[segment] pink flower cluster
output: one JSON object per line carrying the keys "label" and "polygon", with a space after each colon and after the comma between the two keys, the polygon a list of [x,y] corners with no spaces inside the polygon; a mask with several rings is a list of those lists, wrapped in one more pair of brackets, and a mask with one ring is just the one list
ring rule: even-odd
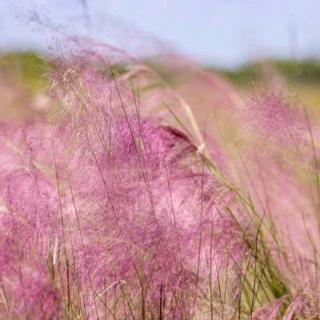
{"label": "pink flower cluster", "polygon": [[[119,80],[102,69],[101,61],[88,53],[57,62],[50,77],[51,108],[44,114],[40,113],[15,121],[1,122],[0,189],[1,200],[0,219],[0,277],[2,300],[0,304],[0,314],[7,319],[166,319],[188,319],[207,308],[204,302],[208,294],[213,302],[213,289],[208,292],[209,283],[215,286],[220,273],[225,272],[232,281],[237,281],[246,247],[236,218],[229,211],[236,210],[237,204],[229,190],[208,171],[204,157],[186,134],[175,128],[145,116],[139,112],[139,98],[128,82]],[[232,300],[239,295],[237,290],[231,293]],[[215,303],[211,310],[218,308]]]}

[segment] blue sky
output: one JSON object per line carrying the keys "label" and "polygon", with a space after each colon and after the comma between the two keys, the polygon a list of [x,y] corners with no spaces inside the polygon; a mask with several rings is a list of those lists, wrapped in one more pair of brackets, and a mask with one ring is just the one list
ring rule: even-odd
{"label": "blue sky", "polygon": [[43,21],[48,21],[64,32],[85,35],[104,41],[125,49],[146,52],[159,40],[198,61],[226,66],[231,66],[256,58],[269,56],[292,57],[302,57],[320,54],[320,30],[319,23],[320,1],[315,0],[154,0],[9,0],[0,0],[0,13],[3,18],[0,22],[0,48],[17,47],[42,47],[47,45],[53,32],[29,21],[37,13]]}

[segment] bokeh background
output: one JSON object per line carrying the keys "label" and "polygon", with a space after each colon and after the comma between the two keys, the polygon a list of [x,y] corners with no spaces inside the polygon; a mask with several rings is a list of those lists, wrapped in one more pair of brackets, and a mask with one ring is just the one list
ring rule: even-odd
{"label": "bokeh background", "polygon": [[[42,62],[33,53],[45,53],[53,46],[57,45],[57,39],[62,36],[71,35],[83,36],[110,44],[136,56],[148,58],[165,51],[174,51],[199,63],[209,70],[218,73],[237,87],[245,91],[258,87],[279,88],[285,93],[298,98],[312,110],[317,109],[320,103],[320,65],[319,61],[320,43],[320,33],[319,22],[320,2],[316,0],[186,0],[64,0],[0,0],[0,47],[2,66],[6,65],[10,69],[20,70],[33,83],[37,83],[37,71]],[[15,69],[12,64],[14,60]]]}
{"label": "bokeh background", "polygon": [[[316,0],[205,0],[196,1],[188,0],[161,0],[157,1],[147,0],[35,0],[28,1],[20,0],[2,0],[0,5],[1,19],[0,23],[1,31],[0,43],[1,49],[13,48],[40,47],[45,46],[43,30],[37,32],[36,26],[29,23],[29,28],[26,22],[33,19],[37,16],[66,32],[86,35],[125,48],[131,46],[129,32],[132,40],[135,33],[160,40],[200,62],[227,67],[233,67],[253,59],[269,57],[284,58],[304,58],[318,56],[320,48],[320,33],[319,22],[320,2]],[[120,29],[125,30],[127,37],[125,44],[118,36]]]}

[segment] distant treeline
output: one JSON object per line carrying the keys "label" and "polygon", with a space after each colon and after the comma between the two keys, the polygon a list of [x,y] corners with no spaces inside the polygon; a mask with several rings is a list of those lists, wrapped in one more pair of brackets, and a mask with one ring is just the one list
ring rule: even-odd
{"label": "distant treeline", "polygon": [[[291,81],[310,83],[315,83],[320,82],[320,59],[288,60],[275,60],[271,59],[267,60],[245,64],[233,69],[225,69],[217,67],[208,66],[204,67],[208,70],[219,73],[228,80],[236,84],[243,85],[249,84],[253,82],[257,82],[264,79],[270,74],[278,74]],[[25,52],[16,52],[0,53],[0,70],[5,70],[18,71],[19,68],[23,78],[30,81],[40,81],[40,79],[43,75],[44,67],[46,63],[45,59],[34,52],[27,51]],[[169,73],[160,65],[151,59],[146,60],[147,64],[148,64],[155,69],[165,78],[170,78],[170,71]]]}
{"label": "distant treeline", "polygon": [[290,81],[311,83],[320,82],[320,59],[288,60],[283,60],[268,60],[245,64],[239,67],[230,70],[211,67],[208,68],[210,70],[218,72],[224,76],[229,80],[238,84],[244,84],[261,80],[262,78],[271,73],[279,74]]}

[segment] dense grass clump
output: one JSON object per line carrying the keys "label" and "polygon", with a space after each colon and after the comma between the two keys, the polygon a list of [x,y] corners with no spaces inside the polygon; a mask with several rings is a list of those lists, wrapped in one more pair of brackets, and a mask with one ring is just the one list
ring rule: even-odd
{"label": "dense grass clump", "polygon": [[[12,71],[10,82],[0,81],[1,89],[0,157],[0,319],[279,319],[316,319],[320,311],[318,273],[320,187],[318,168],[318,124],[309,117],[306,109],[292,106],[285,97],[269,92],[245,98],[218,77],[176,56],[146,64],[105,45],[89,43],[80,39],[73,39],[63,51],[47,57],[48,62],[23,54],[22,65],[27,67],[15,77]],[[36,72],[34,85],[28,88],[28,79],[35,77],[29,72]],[[40,77],[32,63],[43,68]]]}

